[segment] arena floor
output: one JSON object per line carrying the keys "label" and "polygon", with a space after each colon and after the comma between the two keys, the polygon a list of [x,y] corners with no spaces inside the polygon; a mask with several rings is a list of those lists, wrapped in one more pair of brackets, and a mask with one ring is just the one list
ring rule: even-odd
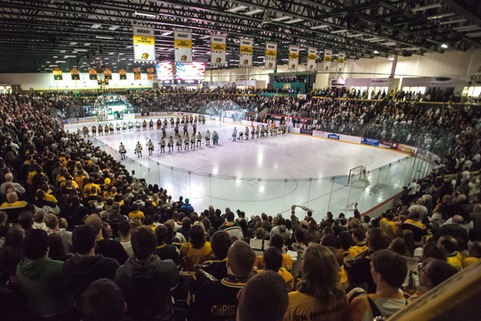
{"label": "arena floor", "polygon": [[[353,204],[358,202],[360,211],[365,211],[391,196],[392,191],[398,192],[405,182],[398,181],[396,186],[389,184],[390,174],[379,176],[368,184],[347,185],[347,177],[350,169],[362,165],[366,167],[370,177],[381,167],[391,163],[389,171],[401,171],[408,173],[404,167],[410,165],[402,163],[409,158],[398,152],[362,145],[329,140],[305,135],[287,134],[232,142],[231,136],[234,128],[245,131],[245,125],[208,119],[205,125],[199,125],[198,130],[203,134],[208,130],[212,133],[216,130],[220,137],[218,146],[202,146],[198,148],[179,151],[175,147],[173,152],[160,154],[158,143],[162,134],[161,130],[129,131],[111,135],[98,136],[91,140],[119,159],[118,146],[122,141],[127,149],[127,159],[123,161],[129,170],[135,170],[135,175],[140,178],[145,178],[148,183],[155,184],[168,189],[170,194],[176,199],[181,195],[188,199],[197,211],[201,211],[211,205],[222,210],[228,206],[234,211],[238,209],[245,211],[247,215],[259,214],[264,212],[270,215],[281,213],[287,217],[293,204],[306,206],[314,210],[314,217],[321,219],[329,209],[336,215],[353,209]],[[75,131],[84,126],[90,128],[94,123],[81,123],[65,126],[66,130]],[[138,141],[144,145],[143,156],[139,158],[134,152],[134,146]],[[155,148],[152,156],[148,156],[146,145],[148,138],[153,140]],[[169,125],[166,136],[173,135],[173,129]],[[296,210],[302,216],[302,210]],[[189,134],[193,132],[190,126]],[[184,132],[181,126],[180,133]]]}

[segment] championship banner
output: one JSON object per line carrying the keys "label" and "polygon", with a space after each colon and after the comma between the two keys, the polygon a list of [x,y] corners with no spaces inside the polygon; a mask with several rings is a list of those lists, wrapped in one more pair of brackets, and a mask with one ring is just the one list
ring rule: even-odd
{"label": "championship banner", "polygon": [[239,67],[251,67],[252,65],[253,45],[253,40],[251,39],[240,39],[240,50],[239,63]]}
{"label": "championship banner", "polygon": [[155,80],[155,68],[147,68],[147,72],[148,80]]}
{"label": "championship banner", "polygon": [[296,70],[298,69],[299,55],[299,47],[297,46],[290,46],[289,49],[289,62],[288,69],[291,70]]}
{"label": "championship banner", "polygon": [[268,42],[266,43],[265,58],[265,68],[271,69],[275,69],[276,67],[277,53],[277,43],[272,43]]}
{"label": "championship banner", "polygon": [[72,68],[70,72],[71,74],[71,79],[74,80],[80,80],[80,73],[78,69],[76,68]]}
{"label": "championship banner", "polygon": [[141,69],[138,67],[133,69],[134,73],[134,80],[140,80],[141,78]]}
{"label": "championship banner", "polygon": [[332,50],[324,50],[324,63],[323,70],[326,71],[330,71],[332,58]]}
{"label": "championship banner", "polygon": [[112,72],[109,68],[105,68],[107,69],[104,69],[104,79],[109,80],[113,79],[112,78]]}
{"label": "championship banner", "polygon": [[147,63],[155,63],[155,40],[154,29],[146,27],[138,26],[133,26],[133,32],[134,54],[134,59],[136,62]]}
{"label": "championship banner", "polygon": [[317,57],[317,49],[312,47],[309,47],[308,49],[308,53],[307,68],[309,71],[313,71],[317,69],[316,61]]}
{"label": "championship banner", "polygon": [[225,65],[226,63],[226,36],[213,35],[212,37],[211,35],[211,64],[214,65]]}
{"label": "championship banner", "polygon": [[90,68],[88,72],[89,74],[89,79],[92,80],[97,80],[97,73],[96,69],[92,68]]}
{"label": "championship banner", "polygon": [[54,68],[53,70],[54,80],[63,80],[62,72],[61,69],[57,68]]}
{"label": "championship banner", "polygon": [[127,73],[125,69],[121,69],[120,68],[119,73],[120,80],[126,80],[127,78]]}
{"label": "championship banner", "polygon": [[175,30],[174,33],[174,38],[175,58],[175,62],[185,62],[192,63],[192,34],[190,30]]}
{"label": "championship banner", "polygon": [[345,63],[345,52],[339,52],[338,58],[337,61],[338,65],[337,66],[337,70],[341,72],[344,67]]}

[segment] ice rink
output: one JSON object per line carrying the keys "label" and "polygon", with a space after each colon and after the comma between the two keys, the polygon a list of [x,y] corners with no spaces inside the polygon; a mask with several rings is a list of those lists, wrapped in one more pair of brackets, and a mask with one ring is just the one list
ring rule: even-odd
{"label": "ice rink", "polygon": [[[95,145],[99,145],[120,160],[118,149],[121,141],[127,147],[127,159],[123,161],[129,170],[135,170],[136,177],[145,178],[148,183],[155,184],[168,189],[169,193],[176,199],[181,195],[189,199],[196,211],[202,211],[212,204],[216,208],[246,211],[247,216],[264,212],[270,215],[281,213],[287,217],[293,204],[306,206],[314,210],[314,216],[319,220],[329,209],[336,215],[340,212],[345,212],[349,215],[354,203],[359,203],[358,207],[362,212],[376,205],[396,192],[409,182],[411,163],[411,157],[394,151],[363,145],[336,141],[304,135],[288,134],[238,141],[232,141],[232,133],[234,129],[245,131],[246,125],[207,119],[206,124],[196,126],[203,136],[207,130],[218,133],[220,138],[218,146],[205,146],[204,140],[200,148],[178,151],[174,145],[174,152],[160,153],[159,143],[163,132],[154,126],[153,130],[128,131],[91,138]],[[360,181],[347,185],[347,177],[350,169],[361,165],[367,168],[367,178],[369,182]],[[90,129],[93,123],[83,123],[65,126],[66,130],[74,131],[86,125]],[[138,158],[133,149],[138,141],[143,145],[143,157]],[[155,148],[152,156],[148,156],[146,144],[149,138],[154,142]],[[167,137],[175,135],[169,121]],[[156,122],[157,116],[145,119]],[[297,210],[300,216],[304,215],[301,210]],[[189,135],[193,127],[188,127]],[[178,132],[183,133],[183,126]],[[114,125],[119,121],[111,121]],[[166,117],[160,116],[161,121]]]}

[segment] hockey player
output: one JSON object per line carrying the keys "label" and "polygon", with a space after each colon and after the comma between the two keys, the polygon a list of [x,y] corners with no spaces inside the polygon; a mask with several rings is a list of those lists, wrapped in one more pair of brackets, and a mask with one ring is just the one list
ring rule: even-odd
{"label": "hockey player", "polygon": [[103,127],[100,123],[98,126],[98,132],[99,136],[102,136],[103,134]]}
{"label": "hockey player", "polygon": [[172,136],[169,137],[168,146],[168,150],[169,152],[173,151],[173,140]]}
{"label": "hockey player", "polygon": [[210,146],[210,132],[211,131],[207,130],[205,136],[205,144],[206,146]]}
{"label": "hockey player", "polygon": [[135,152],[137,155],[139,157],[137,158],[142,157],[142,149],[143,151],[142,143],[141,145],[139,141],[138,141],[135,148]]}
{"label": "hockey player", "polygon": [[136,121],[135,126],[137,131],[141,131],[140,130],[141,125],[139,121]]}
{"label": "hockey player", "polygon": [[109,125],[109,131],[110,135],[113,135],[114,133],[114,126],[111,122]]}
{"label": "hockey player", "polygon": [[176,142],[177,150],[178,151],[182,150],[182,138],[179,137]]}
{"label": "hockey player", "polygon": [[246,125],[245,134],[245,139],[248,140],[249,138],[249,129]]}
{"label": "hockey player", "polygon": [[157,123],[156,121],[157,126],[157,130],[160,130],[162,126],[162,123],[160,119],[157,119]]}
{"label": "hockey player", "polygon": [[175,122],[173,117],[171,117],[170,121],[171,127],[174,127],[174,122]]}
{"label": "hockey player", "polygon": [[162,129],[162,138],[166,138],[166,126],[163,126]]}
{"label": "hockey player", "polygon": [[242,140],[243,140],[243,133],[241,129],[239,132],[239,138],[237,139]]}
{"label": "hockey player", "polygon": [[144,131],[147,129],[147,122],[145,119],[142,124],[142,127]]}
{"label": "hockey player", "polygon": [[122,142],[121,141],[119,148],[119,152],[121,156],[121,160],[125,160],[126,149]]}
{"label": "hockey player", "polygon": [[94,138],[96,135],[96,127],[94,124],[91,129],[92,135]]}
{"label": "hockey player", "polygon": [[191,138],[190,139],[191,145],[191,149],[194,149],[195,147],[196,135],[192,134]]}
{"label": "hockey player", "polygon": [[205,115],[200,116],[202,117],[202,124],[205,125],[205,121],[206,121]]}
{"label": "hockey player", "polygon": [[184,123],[183,126],[183,133],[184,137],[186,135],[188,135],[188,127],[187,123]]}
{"label": "hockey player", "polygon": [[196,135],[197,133],[197,125],[195,122],[192,126],[193,128],[193,134]]}
{"label": "hockey player", "polygon": [[232,134],[232,140],[235,141],[236,141],[237,137],[237,130],[235,126],[233,133]]}
{"label": "hockey player", "polygon": [[152,119],[151,119],[149,123],[149,130],[153,130],[154,126],[154,123]]}
{"label": "hockey player", "polygon": [[185,135],[184,142],[184,149],[189,149],[190,141],[189,135]]}
{"label": "hockey player", "polygon": [[180,138],[179,131],[179,126],[177,125],[175,125],[174,129],[174,133],[176,138]]}
{"label": "hockey player", "polygon": [[150,140],[152,139],[149,139],[146,145],[149,153],[149,155],[153,155],[152,154],[154,150],[154,143]]}
{"label": "hockey player", "polygon": [[83,134],[84,138],[88,138],[89,136],[89,130],[87,126],[84,126],[83,129]]}
{"label": "hockey player", "polygon": [[165,146],[166,144],[165,139],[163,136],[160,142],[159,141],[160,149],[160,153],[165,153]]}
{"label": "hockey player", "polygon": [[255,129],[254,125],[251,129],[251,139],[254,139],[255,137]]}
{"label": "hockey player", "polygon": [[202,134],[199,132],[197,135],[197,146],[195,147],[200,147],[202,143]]}
{"label": "hockey player", "polygon": [[130,120],[128,123],[128,130],[131,131],[133,130],[133,124]]}
{"label": "hockey player", "polygon": [[122,132],[124,132],[124,134],[127,130],[127,126],[126,122],[123,122],[122,125]]}
{"label": "hockey player", "polygon": [[256,138],[259,138],[260,131],[260,127],[261,126],[257,125],[256,130]]}
{"label": "hockey player", "polygon": [[215,130],[213,133],[213,143],[214,145],[218,145],[219,136],[217,132]]}
{"label": "hockey player", "polygon": [[120,123],[117,123],[116,126],[116,130],[117,134],[119,134],[121,130],[121,126]]}

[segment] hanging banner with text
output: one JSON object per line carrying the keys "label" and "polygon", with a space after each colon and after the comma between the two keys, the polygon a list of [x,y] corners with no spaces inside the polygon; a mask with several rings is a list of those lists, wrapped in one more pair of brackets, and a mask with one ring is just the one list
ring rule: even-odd
{"label": "hanging banner with text", "polygon": [[331,67],[332,55],[332,50],[324,50],[324,63],[323,70],[326,71],[330,71]]}
{"label": "hanging banner with text", "polygon": [[72,68],[70,72],[71,74],[71,79],[74,80],[80,80],[80,73],[78,69],[76,68]]}
{"label": "hanging banner with text", "polygon": [[338,58],[337,61],[338,65],[337,66],[337,70],[341,72],[344,67],[345,63],[345,52],[339,52]]}
{"label": "hanging banner with text", "polygon": [[190,30],[175,30],[174,33],[174,38],[175,58],[175,62],[185,62],[192,63],[192,34]]}
{"label": "hanging banner with text", "polygon": [[226,36],[213,35],[212,37],[211,35],[211,64],[219,66],[220,65],[226,65]]}
{"label": "hanging banner with text", "polygon": [[127,78],[127,73],[125,69],[121,69],[120,68],[119,73],[120,80],[126,80]]}
{"label": "hanging banner with text", "polygon": [[104,69],[104,79],[109,80],[113,79],[112,78],[112,72],[109,68],[105,68],[107,69]]}
{"label": "hanging banner with text", "polygon": [[313,71],[317,69],[316,61],[317,57],[317,49],[315,48],[309,47],[308,49],[308,53],[307,68],[309,71]]}
{"label": "hanging banner with text", "polygon": [[148,80],[155,80],[155,68],[147,68],[147,74]]}
{"label": "hanging banner with text", "polygon": [[52,72],[53,72],[54,80],[63,80],[62,72],[61,69],[57,68],[54,68]]}
{"label": "hanging banner with text", "polygon": [[90,68],[88,72],[89,74],[89,79],[92,80],[97,80],[97,72],[94,68]]}
{"label": "hanging banner with text", "polygon": [[290,46],[289,49],[289,60],[288,69],[291,70],[296,70],[298,69],[299,57],[299,47],[297,46]]}
{"label": "hanging banner with text", "polygon": [[272,43],[268,42],[266,43],[265,58],[265,68],[270,69],[274,69],[276,68],[277,50],[277,43]]}
{"label": "hanging banner with text", "polygon": [[133,26],[133,34],[134,54],[134,58],[135,62],[148,63],[155,63],[155,40],[154,29],[146,27],[138,26]]}
{"label": "hanging banner with text", "polygon": [[240,49],[239,66],[242,67],[251,67],[252,65],[253,45],[253,40],[251,39],[240,39]]}
{"label": "hanging banner with text", "polygon": [[138,68],[134,68],[133,70],[134,74],[134,80],[140,80],[141,78],[141,69],[137,67]]}

